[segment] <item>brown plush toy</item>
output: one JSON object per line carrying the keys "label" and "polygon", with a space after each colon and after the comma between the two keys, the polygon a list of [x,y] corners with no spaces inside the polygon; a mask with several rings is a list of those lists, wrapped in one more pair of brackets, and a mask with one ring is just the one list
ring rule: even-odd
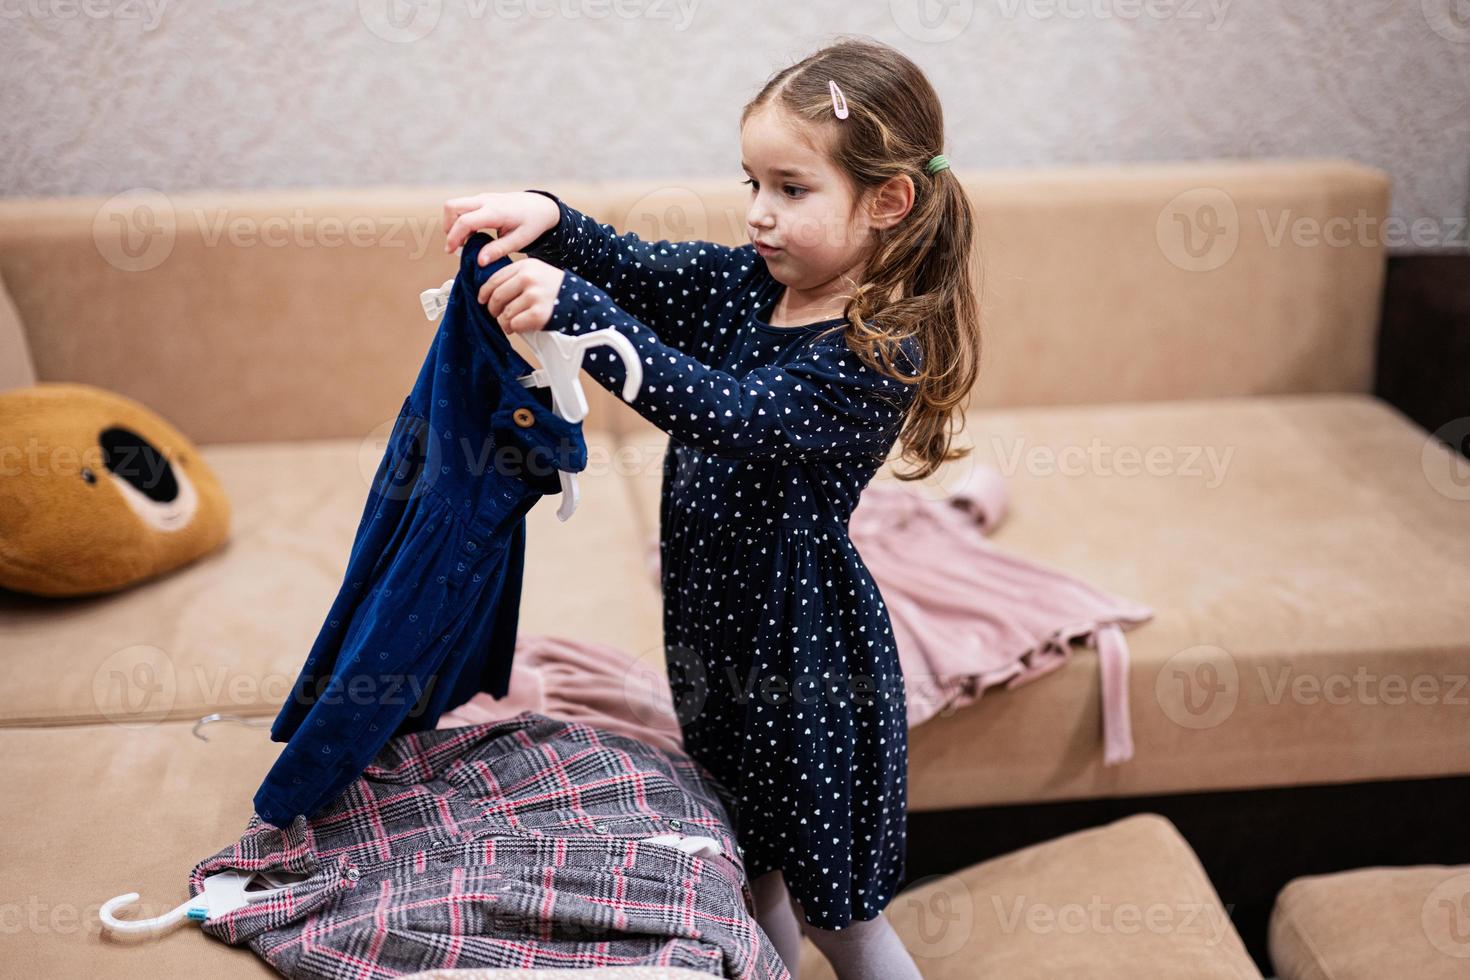
{"label": "brown plush toy", "polygon": [[219,547],[228,536],[230,506],[221,485],[189,439],[149,409],[126,397],[86,384],[45,382],[0,393],[0,586],[33,595],[63,597],[113,591],[175,569]]}

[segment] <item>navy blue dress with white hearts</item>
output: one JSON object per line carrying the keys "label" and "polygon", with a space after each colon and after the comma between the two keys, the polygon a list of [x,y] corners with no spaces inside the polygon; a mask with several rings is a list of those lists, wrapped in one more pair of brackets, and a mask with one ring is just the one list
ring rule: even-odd
{"label": "navy blue dress with white hearts", "polygon": [[[631,406],[671,436],[663,462],[660,531],[665,657],[687,751],[729,789],[749,876],[779,868],[812,925],[833,930],[877,916],[894,896],[905,870],[907,726],[902,674],[886,605],[846,531],[860,494],[892,448],[914,386],[867,367],[845,343],[841,318],[788,328],[769,324],[770,310],[784,289],[751,245],[733,248],[707,242],[646,242],[595,221],[544,190],[557,203],[561,221],[524,250],[566,271],[547,328],[575,334],[613,326],[633,343],[643,361],[644,383]],[[583,365],[601,386],[619,393],[625,370],[615,354],[594,350]],[[903,346],[899,370],[911,375],[922,355],[912,340]]]}

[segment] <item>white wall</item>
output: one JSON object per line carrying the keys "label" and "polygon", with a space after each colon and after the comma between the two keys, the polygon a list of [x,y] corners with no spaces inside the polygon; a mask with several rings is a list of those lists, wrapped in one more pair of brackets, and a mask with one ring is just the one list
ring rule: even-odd
{"label": "white wall", "polygon": [[868,35],[900,46],[929,73],[946,105],[949,153],[956,170],[1051,164],[1254,156],[1343,156],[1385,168],[1395,177],[1395,217],[1432,222],[1424,247],[1454,244],[1470,181],[1470,0],[827,0],[322,0],[0,0],[0,196],[108,193],[139,186],[169,190],[508,179],[548,186],[568,177],[726,174],[739,181],[737,111],[770,72],[840,32]]}

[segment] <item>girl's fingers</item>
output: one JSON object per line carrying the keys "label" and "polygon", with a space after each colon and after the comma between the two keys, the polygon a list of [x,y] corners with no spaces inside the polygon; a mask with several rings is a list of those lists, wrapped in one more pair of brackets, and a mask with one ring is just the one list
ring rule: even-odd
{"label": "girl's fingers", "polygon": [[459,214],[458,203],[459,199],[449,199],[443,206],[441,218],[441,233],[447,234],[448,231],[454,219]]}
{"label": "girl's fingers", "polygon": [[489,220],[490,216],[481,206],[459,213],[455,216],[446,232],[446,251],[452,251],[462,245],[464,241],[474,230],[477,222]]}
{"label": "girl's fingers", "polygon": [[477,301],[484,306],[495,316],[497,310],[520,294],[523,288],[518,274],[522,263],[514,263],[496,271],[482,284],[477,294]]}
{"label": "girl's fingers", "polygon": [[484,204],[487,196],[483,194],[449,199],[445,202],[442,223],[442,231],[447,234],[455,218],[464,213],[480,207]]}
{"label": "girl's fingers", "polygon": [[499,314],[494,314],[503,331],[508,334],[514,332],[514,324],[517,316],[530,308],[534,301],[531,294],[527,291],[523,291],[503,307]]}
{"label": "girl's fingers", "polygon": [[528,312],[523,310],[513,315],[496,320],[502,327],[503,331],[508,335],[521,332],[529,332],[534,329],[531,325]]}
{"label": "girl's fingers", "polygon": [[446,251],[451,251],[461,246],[468,237],[476,231],[486,229],[499,230],[499,226],[504,220],[499,210],[487,205],[460,214],[453,222],[447,233]]}
{"label": "girl's fingers", "polygon": [[482,249],[478,258],[478,264],[483,267],[513,252],[521,251],[522,247],[535,239],[527,234],[519,227],[499,235]]}

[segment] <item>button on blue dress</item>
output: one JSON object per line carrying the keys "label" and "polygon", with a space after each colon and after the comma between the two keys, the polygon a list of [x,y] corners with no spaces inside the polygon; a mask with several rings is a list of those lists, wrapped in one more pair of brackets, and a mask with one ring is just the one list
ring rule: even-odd
{"label": "button on blue dress", "polygon": [[[771,326],[769,312],[784,289],[751,244],[734,249],[709,242],[646,242],[597,222],[546,191],[536,191],[558,201],[560,221],[525,251],[567,270],[547,328],[574,334],[613,326],[633,343],[643,363],[643,385],[632,407],[671,436],[663,461],[660,534],[666,660],[686,748],[735,795],[736,818],[750,876],[779,868],[811,924],[832,930],[879,915],[901,884],[905,864],[907,727],[903,679],[886,605],[846,531],[860,493],[890,452],[914,387],[870,368],[845,344],[842,318],[796,327]],[[611,352],[589,352],[583,367],[604,387],[619,392],[625,368]],[[921,364],[921,348],[912,337],[902,344],[897,372],[910,376]]]}
{"label": "button on blue dress", "polygon": [[343,582],[295,684],[271,729],[271,739],[287,743],[253,798],[257,813],[268,823],[285,828],[298,816],[315,814],[342,793],[393,735],[434,728],[441,714],[482,690],[499,699],[507,693],[517,630],[525,541],[525,515],[545,494],[560,493],[558,470],[585,470],[587,458],[581,423],[570,423],[553,413],[549,388],[524,388],[516,379],[533,371],[476,297],[481,284],[510,260],[479,268],[475,257],[491,237],[479,232],[467,240],[447,307],[414,386],[400,408],[357,529]]}

